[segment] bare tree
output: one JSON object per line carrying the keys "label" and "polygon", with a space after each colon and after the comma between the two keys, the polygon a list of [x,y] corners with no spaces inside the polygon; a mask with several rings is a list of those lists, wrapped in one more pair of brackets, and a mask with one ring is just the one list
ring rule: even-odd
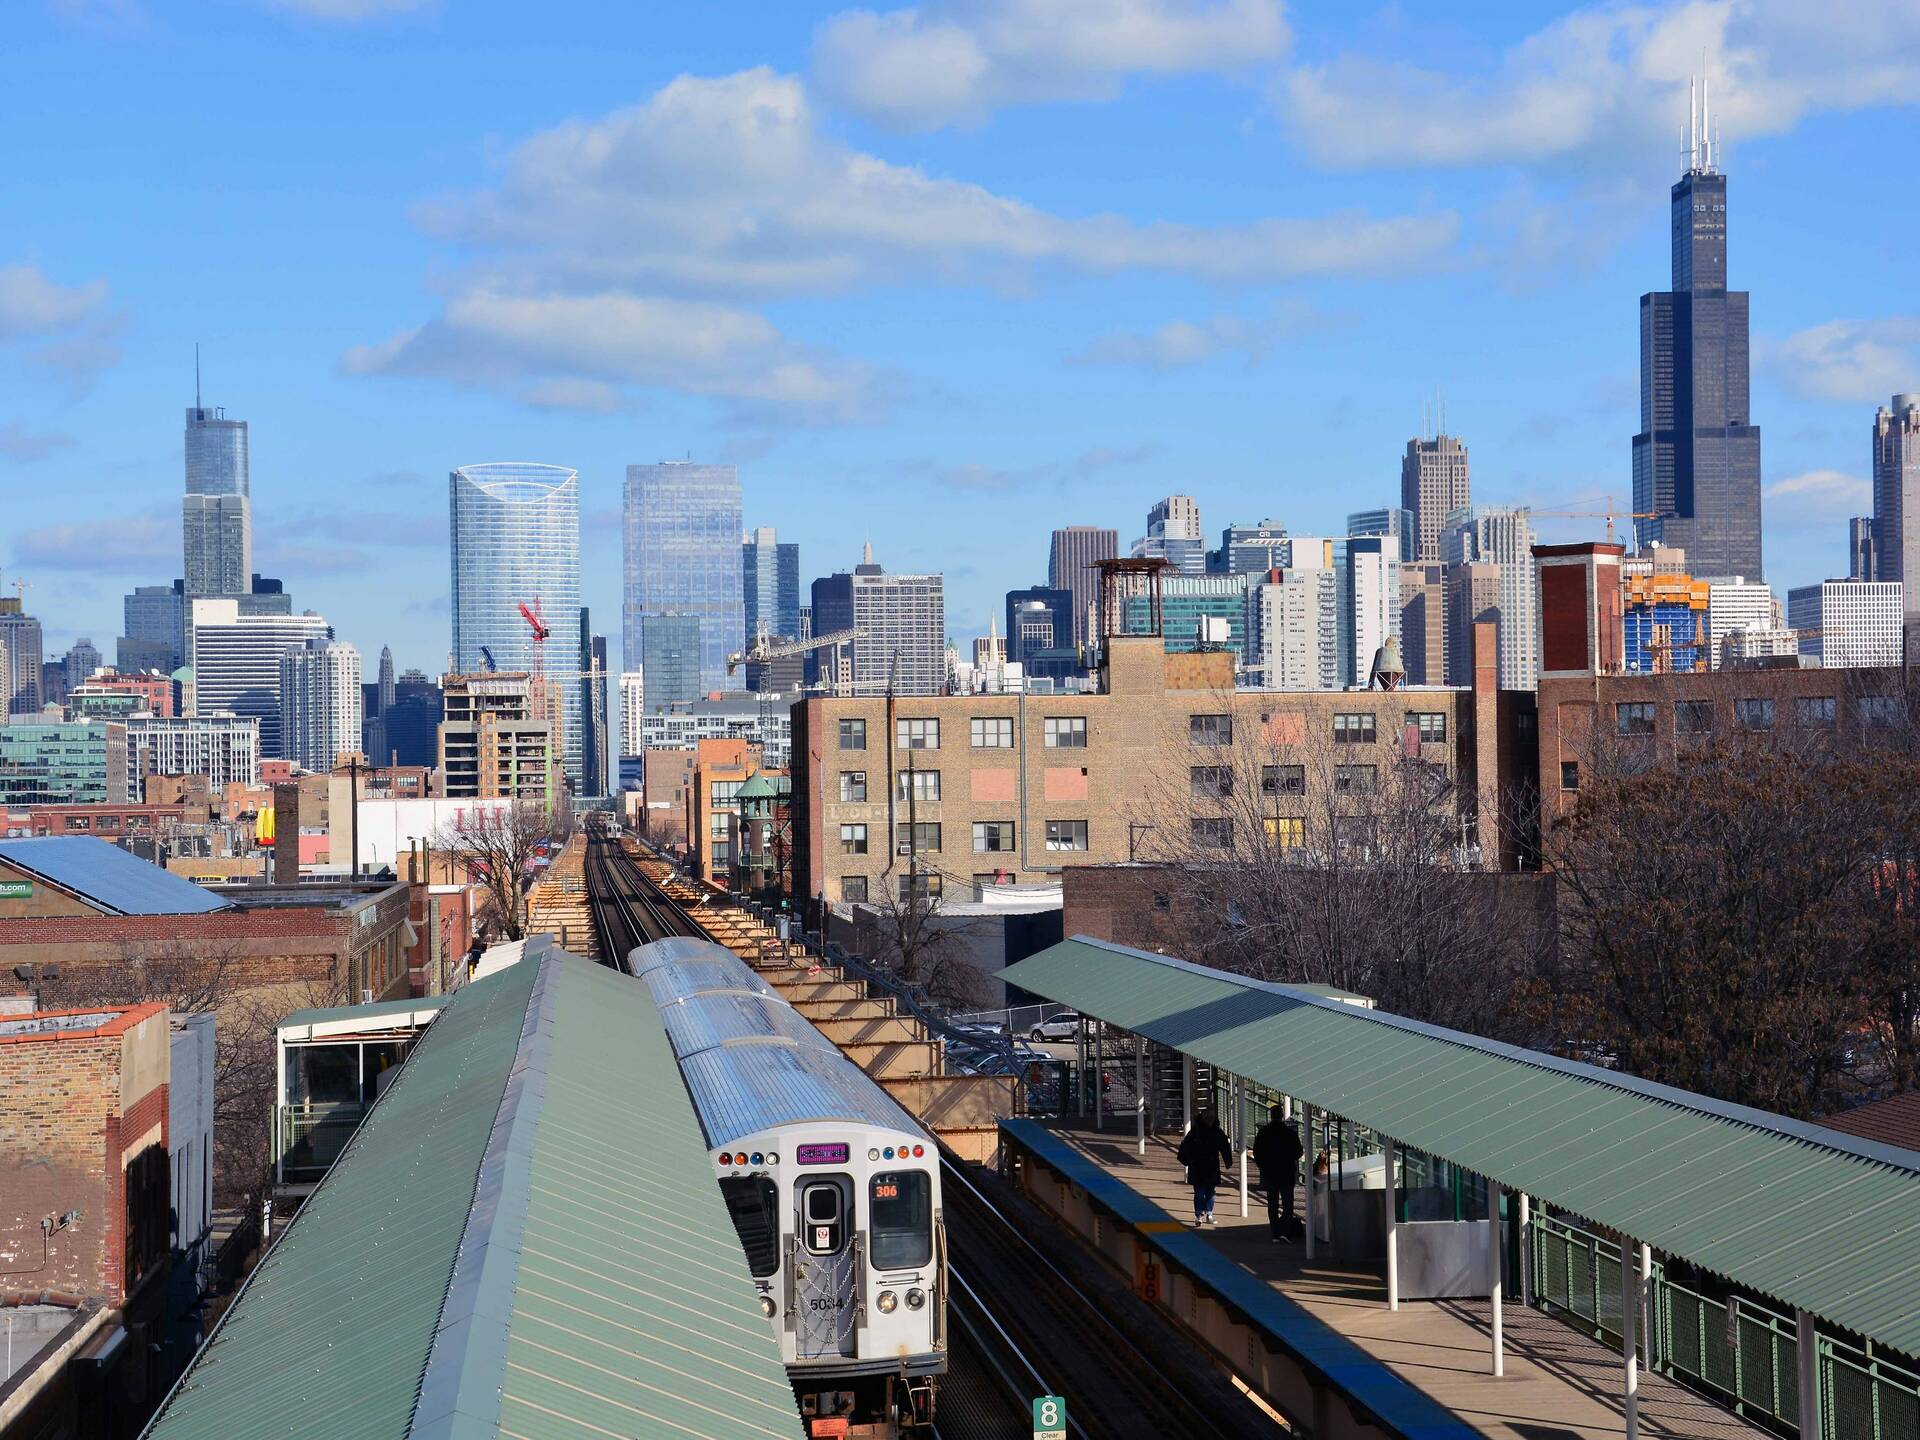
{"label": "bare tree", "polygon": [[528,891],[542,844],[556,845],[572,832],[572,815],[563,807],[549,807],[529,800],[502,801],[481,806],[457,822],[440,827],[433,839],[434,848],[444,851],[487,892],[487,914],[504,940],[524,939],[528,918]]}
{"label": "bare tree", "polygon": [[1139,857],[1178,865],[1190,894],[1184,952],[1209,964],[1280,982],[1326,984],[1364,994],[1396,1013],[1503,1038],[1519,1038],[1511,998],[1515,982],[1534,965],[1533,949],[1551,938],[1542,907],[1551,903],[1541,877],[1484,874],[1474,840],[1473,797],[1446,766],[1425,756],[1417,739],[1368,724],[1311,736],[1237,724],[1231,734],[1200,734],[1185,772],[1167,776],[1142,799]]}
{"label": "bare tree", "polygon": [[897,872],[902,884],[894,885],[895,873],[884,875],[864,908],[866,923],[860,926],[872,961],[894,975],[915,994],[948,1011],[975,1008],[984,1003],[987,989],[980,971],[965,958],[965,940],[949,918],[940,916],[941,896],[932,892],[926,872]]}

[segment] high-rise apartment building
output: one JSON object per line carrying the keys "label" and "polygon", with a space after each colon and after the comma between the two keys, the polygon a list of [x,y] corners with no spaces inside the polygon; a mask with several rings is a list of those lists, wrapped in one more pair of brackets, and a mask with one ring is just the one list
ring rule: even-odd
{"label": "high-rise apartment building", "polygon": [[1339,687],[1339,598],[1336,573],[1331,565],[1301,565],[1277,570],[1277,578],[1254,577],[1248,599],[1248,634],[1245,667],[1257,686],[1281,690],[1332,690]]}
{"label": "high-rise apartment building", "polygon": [[1374,660],[1389,638],[1398,639],[1400,613],[1399,548],[1393,535],[1350,536],[1336,543],[1336,573],[1340,594],[1340,641],[1343,684],[1366,685],[1369,681]]}
{"label": "high-rise apartment building", "polygon": [[5,687],[8,697],[6,713],[17,716],[35,716],[41,708],[42,652],[42,624],[36,617],[26,614],[20,596],[0,597],[0,647],[4,647],[7,676]]}
{"label": "high-rise apartment building", "polygon": [[645,679],[643,671],[637,667],[623,672],[619,678],[620,704],[620,759],[642,756],[642,722],[645,711]]}
{"label": "high-rise apartment building", "polygon": [[1920,624],[1920,395],[1898,394],[1892,397],[1891,406],[1877,410],[1873,428],[1873,465],[1872,580],[1897,581],[1904,583],[1904,623],[1909,626]]}
{"label": "high-rise apartment building", "polygon": [[1448,515],[1471,506],[1468,450],[1457,437],[1440,433],[1430,438],[1409,439],[1402,463],[1401,509],[1408,516],[1403,523],[1415,549],[1405,559],[1426,563],[1441,561]]}
{"label": "high-rise apartment building", "polygon": [[1384,507],[1349,513],[1345,530],[1351,536],[1392,536],[1397,539],[1402,563],[1410,563],[1417,552],[1417,543],[1413,512],[1402,507]]}
{"label": "high-rise apartment building", "polygon": [[[842,647],[843,678],[851,683],[856,694],[881,693],[891,684],[896,694],[941,694],[947,679],[943,575],[935,574],[889,574],[872,560],[872,546],[867,545],[861,562],[851,574],[842,572],[813,582],[811,594],[816,634],[858,627],[865,634]],[[833,650],[819,652],[821,667],[831,668]]]}
{"label": "high-rise apartment building", "polygon": [[750,533],[741,546],[742,594],[744,609],[744,640],[750,645],[759,633],[792,640],[799,636],[800,588],[799,546],[795,543],[780,543],[774,527],[758,527]]}
{"label": "high-rise apartment building", "polygon": [[688,703],[708,693],[702,682],[703,622],[697,615],[646,615],[640,618],[640,671],[646,676],[645,705],[651,709],[675,703]]}
{"label": "high-rise apartment building", "polygon": [[544,671],[559,695],[563,714],[557,718],[567,776],[577,788],[582,780],[580,689],[568,672],[575,672],[573,637],[578,633],[580,604],[580,531],[578,478],[575,470],[553,465],[507,462],[463,466],[450,472],[454,669],[471,675],[495,665],[500,671],[530,672],[533,668],[533,631],[518,607],[537,608],[552,638],[545,644]]}
{"label": "high-rise apartment building", "polygon": [[1832,580],[1788,590],[1787,625],[1799,635],[1800,655],[1814,658],[1826,669],[1901,665],[1904,614],[1901,582]]}
{"label": "high-rise apartment building", "polygon": [[354,645],[327,636],[284,651],[280,658],[281,756],[312,772],[331,772],[341,755],[359,752],[363,742],[363,705],[361,657]]}
{"label": "high-rise apartment building", "polygon": [[1412,685],[1445,685],[1447,642],[1445,566],[1437,563],[1402,563],[1399,567],[1400,651],[1405,672],[1405,683]]}
{"label": "high-rise apartment building", "polygon": [[127,743],[128,798],[137,799],[143,795],[142,783],[147,776],[206,776],[216,793],[229,784],[255,785],[259,782],[260,764],[259,721],[224,711],[194,716],[132,715],[124,721]]}
{"label": "high-rise apartment building", "polygon": [[1476,622],[1489,621],[1501,628],[1503,622],[1503,571],[1500,565],[1485,562],[1467,561],[1445,565],[1447,640],[1445,662],[1445,684],[1457,686],[1474,684],[1473,634]]}
{"label": "high-rise apartment building", "polygon": [[[1527,508],[1473,507],[1449,516],[1444,531],[1444,561],[1451,565],[1475,562],[1500,566],[1500,593],[1498,643],[1500,662],[1499,684],[1501,689],[1532,690],[1539,676],[1538,573],[1533,553],[1534,537]],[[1471,632],[1450,629],[1450,635],[1469,642]]]}
{"label": "high-rise apartment building", "polygon": [[1711,580],[1740,575],[1756,580],[1764,578],[1761,527],[1761,437],[1750,416],[1748,293],[1729,291],[1727,177],[1716,169],[1717,144],[1690,112],[1691,145],[1687,172],[1671,189],[1672,289],[1640,298],[1640,432],[1632,438],[1634,510],[1656,517],[1634,521],[1641,548],[1656,540],[1685,549],[1693,575]]}
{"label": "high-rise apartment building", "polygon": [[445,797],[520,800],[549,805],[560,799],[560,785],[552,747],[553,720],[534,718],[530,676],[526,673],[492,672],[443,676],[444,718],[440,726],[438,763]]}
{"label": "high-rise apartment building", "polygon": [[1101,561],[1118,557],[1118,533],[1115,529],[1089,526],[1069,526],[1053,530],[1050,542],[1047,583],[1050,588],[1068,590],[1073,598],[1073,619],[1071,643],[1075,648],[1085,648],[1091,635],[1091,618],[1099,599],[1099,574],[1095,567]]}
{"label": "high-rise apartment building", "polygon": [[225,418],[224,409],[203,407],[197,394],[195,405],[186,410],[184,441],[183,550],[185,594],[190,597],[241,594],[250,589],[252,550],[248,423]]}
{"label": "high-rise apartment building", "polygon": [[623,652],[628,665],[643,652],[643,617],[663,614],[696,617],[700,624],[700,672],[703,691],[726,689],[726,656],[740,648],[745,631],[742,574],[742,509],[740,484],[735,466],[670,461],[627,466],[624,498]]}
{"label": "high-rise apartment building", "polygon": [[584,725],[582,795],[595,798],[609,794],[612,780],[609,759],[609,737],[607,647],[606,637],[591,633],[588,612],[583,606],[579,640],[580,702]]}
{"label": "high-rise apartment building", "polygon": [[300,648],[310,640],[325,640],[329,628],[323,618],[310,612],[299,616],[243,614],[235,597],[194,597],[188,602],[187,665],[194,671],[194,715],[212,714],[223,710],[258,720],[262,758],[288,758],[282,726],[281,658],[288,650]]}
{"label": "high-rise apartment building", "polygon": [[89,638],[82,637],[70,648],[65,658],[65,678],[68,691],[88,680],[103,664],[102,654]]}
{"label": "high-rise apartment building", "polygon": [[1777,622],[1775,598],[1768,584],[1736,578],[1708,583],[1707,592],[1708,669],[1720,669],[1727,663],[1729,641],[1737,634],[1758,635],[1773,632]]}
{"label": "high-rise apartment building", "polygon": [[1223,530],[1220,548],[1207,554],[1208,573],[1258,575],[1283,563],[1288,532],[1284,526],[1268,518],[1252,525],[1228,525]]}

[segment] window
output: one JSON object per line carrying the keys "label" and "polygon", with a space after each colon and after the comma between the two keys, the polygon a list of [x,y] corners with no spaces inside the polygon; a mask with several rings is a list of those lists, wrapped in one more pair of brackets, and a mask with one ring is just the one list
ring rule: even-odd
{"label": "window", "polygon": [[1772,699],[1758,698],[1735,700],[1736,723],[1741,729],[1751,731],[1769,731],[1773,728],[1774,706]]}
{"label": "window", "polygon": [[1369,854],[1376,846],[1375,817],[1366,815],[1343,815],[1333,817],[1333,836],[1335,845],[1342,854],[1352,856]]}
{"label": "window", "polygon": [[1232,821],[1230,817],[1194,817],[1191,822],[1193,840],[1197,847],[1222,849],[1229,848],[1232,843]]}
{"label": "window", "polygon": [[850,750],[863,751],[867,748],[866,723],[865,719],[856,719],[842,718],[839,722],[839,745],[842,750]]}
{"label": "window", "polygon": [[940,744],[938,718],[926,719],[900,719],[896,721],[897,737],[897,747],[904,749],[938,749]]}
{"label": "window", "polygon": [[1087,743],[1086,717],[1047,717],[1044,723],[1044,743],[1047,748],[1084,748]]}
{"label": "window", "polygon": [[749,1263],[750,1273],[755,1277],[771,1276],[778,1269],[780,1227],[777,1212],[778,1188],[773,1180],[763,1175],[723,1177],[719,1183],[728,1212]]}
{"label": "window", "polygon": [[867,798],[867,777],[865,771],[848,771],[840,773],[840,801],[850,803],[864,803]]}
{"label": "window", "polygon": [[716,813],[710,815],[710,838],[723,840],[729,837],[734,817],[727,813]]}
{"label": "window", "polygon": [[1232,744],[1232,716],[1227,714],[1190,715],[1190,744],[1206,746],[1224,746]]}
{"label": "window", "polygon": [[1373,743],[1376,738],[1376,717],[1370,712],[1336,713],[1333,718],[1333,737],[1336,743]]}
{"label": "window", "polygon": [[973,822],[972,829],[974,851],[978,853],[1010,852],[1016,849],[1014,823],[1010,821],[993,821],[989,822]]}
{"label": "window", "polygon": [[1013,721],[1011,717],[976,717],[970,720],[970,743],[973,748],[1013,749]]}
{"label": "window", "polygon": [[1334,790],[1336,794],[1370,794],[1377,790],[1378,771],[1375,765],[1343,765],[1335,767],[1334,780]]}
{"label": "window", "polygon": [[919,822],[915,823],[902,823],[896,826],[896,843],[904,854],[908,848],[921,852],[938,852],[941,848],[941,827],[939,823]]}
{"label": "window", "polygon": [[1280,795],[1297,796],[1306,794],[1305,774],[1303,765],[1263,765],[1261,773],[1261,788],[1264,795]]}
{"label": "window", "polygon": [[868,876],[846,876],[841,879],[842,901],[848,903],[865,902],[869,899]]}
{"label": "window", "polygon": [[1305,843],[1305,820],[1299,817],[1268,817],[1264,822],[1266,834],[1270,842],[1280,849],[1301,848]]}
{"label": "window", "polygon": [[1577,761],[1562,761],[1561,766],[1561,788],[1565,791],[1578,791],[1580,787],[1579,768]]}
{"label": "window", "polygon": [[1051,851],[1086,851],[1088,847],[1088,822],[1084,820],[1048,820],[1046,824],[1046,850]]}
{"label": "window", "polygon": [[1899,717],[1899,702],[1896,696],[1859,696],[1857,704],[1859,718],[1862,726],[1889,726],[1895,724]]}
{"label": "window", "polygon": [[1190,795],[1194,798],[1218,798],[1232,794],[1232,770],[1227,766],[1195,766],[1190,768]]}
{"label": "window", "polygon": [[902,901],[918,898],[923,899],[939,898],[943,892],[943,877],[936,873],[903,873],[899,878],[899,896]]}
{"label": "window", "polygon": [[896,777],[896,799],[903,803],[911,799],[915,801],[938,801],[941,797],[940,771],[934,770],[924,770],[910,769],[899,772]]}
{"label": "window", "polygon": [[1713,729],[1713,707],[1711,701],[1699,700],[1682,700],[1675,703],[1675,727],[1677,732],[1685,734],[1710,734]]}
{"label": "window", "polygon": [[1537,714],[1531,711],[1522,711],[1516,717],[1516,731],[1518,736],[1523,739],[1531,738],[1535,732]]}
{"label": "window", "polygon": [[877,1271],[904,1270],[929,1264],[932,1254],[931,1183],[926,1170],[875,1173],[870,1182],[869,1228],[870,1262]]}
{"label": "window", "polygon": [[1800,697],[1797,702],[1797,721],[1800,726],[1808,728],[1831,729],[1835,727],[1837,707],[1836,698],[1830,697]]}
{"label": "window", "polygon": [[1406,719],[1407,725],[1416,729],[1420,743],[1444,743],[1447,737],[1446,712],[1407,712]]}
{"label": "window", "polygon": [[847,855],[863,855],[868,853],[868,839],[867,826],[863,824],[841,824],[840,829],[841,853]]}
{"label": "window", "polygon": [[716,781],[710,783],[710,796],[711,804],[716,807],[733,804],[738,792],[744,783],[743,779]]}
{"label": "window", "polygon": [[1654,733],[1654,704],[1650,702],[1624,702],[1616,704],[1616,733],[1623,736],[1650,735]]}

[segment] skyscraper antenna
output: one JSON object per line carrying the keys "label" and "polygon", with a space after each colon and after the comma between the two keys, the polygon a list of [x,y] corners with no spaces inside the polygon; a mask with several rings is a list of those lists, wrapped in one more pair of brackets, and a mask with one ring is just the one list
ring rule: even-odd
{"label": "skyscraper antenna", "polygon": [[1699,169],[1698,108],[1697,78],[1690,76],[1689,85],[1688,148],[1688,168],[1690,172]]}
{"label": "skyscraper antenna", "polygon": [[1702,68],[1700,86],[1702,113],[1701,123],[1703,151],[1702,168],[1709,173],[1713,172],[1714,164],[1712,130],[1710,115],[1710,103],[1708,97],[1708,76],[1706,52],[1703,47]]}
{"label": "skyscraper antenna", "polygon": [[202,408],[200,348],[196,341],[195,350],[196,398],[195,408],[197,412]]}

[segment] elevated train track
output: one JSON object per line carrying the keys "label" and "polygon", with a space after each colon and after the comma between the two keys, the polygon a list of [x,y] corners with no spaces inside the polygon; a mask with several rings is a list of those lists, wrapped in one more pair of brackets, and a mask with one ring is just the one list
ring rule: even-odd
{"label": "elevated train track", "polygon": [[[1271,1440],[1284,1428],[1254,1403],[1162,1318],[1104,1270],[1099,1261],[1069,1245],[1046,1251],[1031,1237],[1044,1222],[991,1175],[948,1157],[943,1163],[951,1278],[948,1374],[942,1382],[936,1433],[943,1440],[992,1440],[1031,1433],[1029,1402],[1038,1395],[1060,1394],[1068,1401],[1069,1434],[1076,1440],[1101,1440],[1150,1434]],[[611,837],[591,836],[585,864],[587,888],[603,958],[670,935],[703,935],[702,927]]]}

